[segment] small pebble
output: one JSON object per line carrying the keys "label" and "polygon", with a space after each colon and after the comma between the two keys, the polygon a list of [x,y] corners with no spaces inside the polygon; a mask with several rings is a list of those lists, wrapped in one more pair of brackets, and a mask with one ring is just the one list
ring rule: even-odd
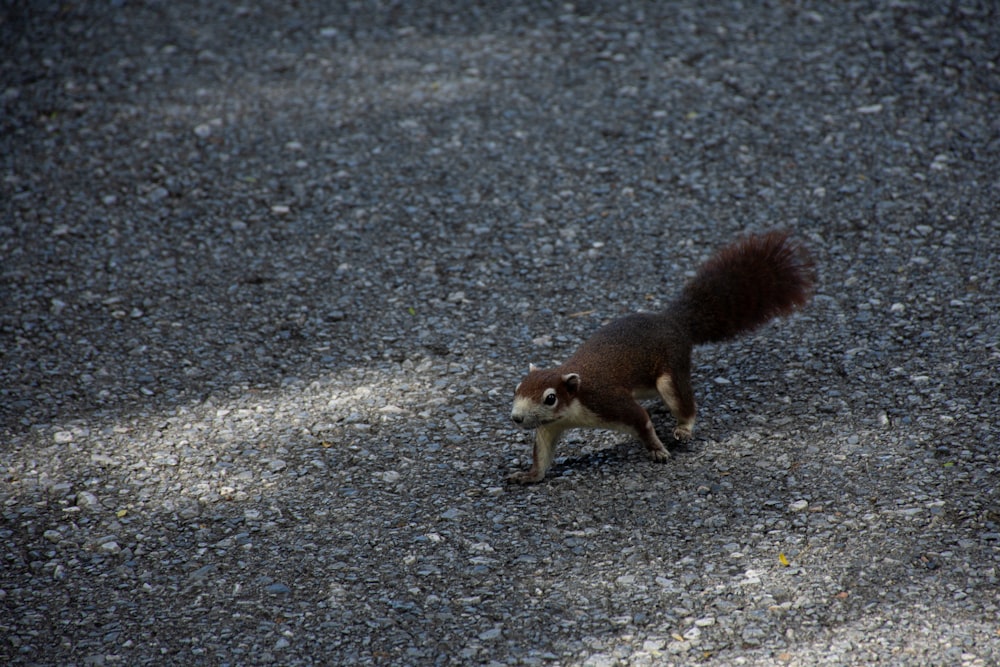
{"label": "small pebble", "polygon": [[99,546],[100,551],[107,554],[114,555],[121,553],[121,548],[117,541],[111,540],[113,541],[102,542]]}
{"label": "small pebble", "polygon": [[102,508],[96,495],[88,491],[81,491],[76,496],[76,505],[83,510],[97,510]]}

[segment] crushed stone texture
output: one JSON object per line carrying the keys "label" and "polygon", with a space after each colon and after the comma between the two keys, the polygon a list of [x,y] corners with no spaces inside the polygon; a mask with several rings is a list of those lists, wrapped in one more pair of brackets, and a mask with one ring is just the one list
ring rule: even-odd
{"label": "crushed stone texture", "polygon": [[[0,5],[0,663],[20,665],[468,665],[996,665],[1000,657],[1000,17],[993,2],[503,2],[14,2]],[[508,417],[513,388],[529,363],[556,364],[601,323],[631,310],[661,308],[712,250],[746,231],[788,227],[811,248],[821,272],[816,297],[805,311],[733,343],[698,349],[692,369],[700,411],[694,439],[666,464],[655,464],[624,434],[570,433],[547,480],[531,487],[507,486],[506,476],[530,463],[530,434],[513,429]],[[674,428],[666,409],[651,407],[661,437]]]}

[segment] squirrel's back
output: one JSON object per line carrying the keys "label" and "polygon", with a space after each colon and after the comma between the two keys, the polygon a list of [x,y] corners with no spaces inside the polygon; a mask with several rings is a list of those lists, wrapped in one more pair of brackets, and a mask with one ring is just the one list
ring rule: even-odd
{"label": "squirrel's back", "polygon": [[803,246],[790,238],[787,232],[774,231],[749,236],[721,249],[699,268],[698,272],[669,307],[668,311],[688,333],[693,344],[724,341],[755,329],[775,317],[789,314],[806,303],[811,295],[815,280],[813,259]]}

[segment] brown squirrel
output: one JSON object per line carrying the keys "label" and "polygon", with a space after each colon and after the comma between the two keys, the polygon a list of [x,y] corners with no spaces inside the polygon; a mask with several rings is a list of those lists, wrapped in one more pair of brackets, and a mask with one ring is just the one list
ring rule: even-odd
{"label": "brown squirrel", "polygon": [[510,475],[510,480],[519,483],[541,482],[552,462],[556,445],[562,433],[571,428],[606,428],[626,432],[643,441],[653,461],[664,462],[671,456],[657,435],[647,412],[636,400],[660,397],[678,422],[673,434],[678,441],[691,438],[696,409],[690,381],[691,352],[694,345],[727,340],[755,329],[775,317],[789,314],[809,301],[815,280],[814,263],[808,251],[785,232],[776,231],[744,238],[720,250],[704,264],[664,311],[657,313],[633,313],[617,319],[595,331],[566,362],[556,368],[544,370],[531,365],[527,376],[516,386],[511,418],[519,427],[536,430],[531,469]]}

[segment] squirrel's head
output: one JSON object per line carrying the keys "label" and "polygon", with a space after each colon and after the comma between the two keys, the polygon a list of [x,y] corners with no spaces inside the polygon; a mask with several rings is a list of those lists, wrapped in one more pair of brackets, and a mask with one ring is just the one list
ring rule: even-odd
{"label": "squirrel's head", "polygon": [[530,364],[529,372],[516,387],[511,417],[518,426],[529,429],[558,421],[572,404],[580,386],[580,376],[576,373],[563,373],[556,371],[540,369]]}

